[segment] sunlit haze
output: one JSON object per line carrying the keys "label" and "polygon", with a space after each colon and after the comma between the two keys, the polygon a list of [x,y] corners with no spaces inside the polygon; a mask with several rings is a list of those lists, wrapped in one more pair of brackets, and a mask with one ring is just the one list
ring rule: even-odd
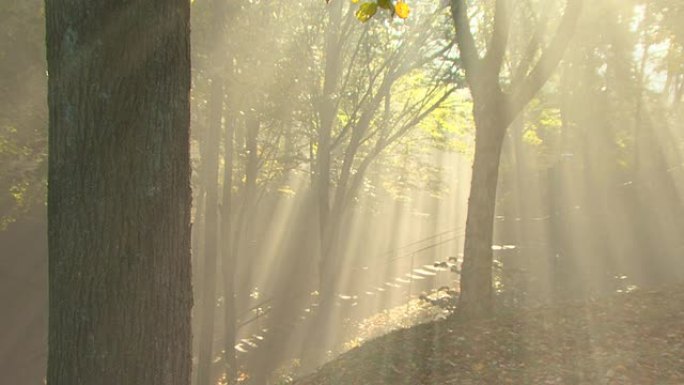
{"label": "sunlit haze", "polygon": [[[138,0],[123,2],[100,23],[86,10],[72,21],[56,13],[70,3],[29,0],[0,5],[0,384],[71,384],[67,373],[86,373],[81,364],[109,374],[107,367],[123,361],[120,372],[143,373],[146,364],[129,366],[137,352],[170,349],[185,333],[182,325],[162,325],[146,347],[107,347],[120,330],[134,341],[167,314],[191,319],[191,375],[172,384],[684,384],[682,313],[681,298],[684,268],[684,6],[681,0],[505,0],[468,1],[403,0],[193,0],[190,5],[190,68],[183,67],[182,48],[166,47],[186,23],[180,11],[152,17],[135,46],[117,51],[116,39],[138,39],[126,30],[149,22],[132,22],[149,10]],[[192,293],[181,270],[164,269],[186,254],[191,265]],[[164,304],[192,295],[192,315]],[[116,59],[111,83],[89,77]],[[183,184],[189,178],[192,193],[189,214],[183,211]],[[83,344],[68,362],[64,340]],[[150,77],[177,64],[177,75]],[[172,379],[178,361],[164,364]],[[187,235],[191,250],[176,250]],[[169,152],[186,157],[165,164]],[[123,325],[143,325],[127,334]]]}

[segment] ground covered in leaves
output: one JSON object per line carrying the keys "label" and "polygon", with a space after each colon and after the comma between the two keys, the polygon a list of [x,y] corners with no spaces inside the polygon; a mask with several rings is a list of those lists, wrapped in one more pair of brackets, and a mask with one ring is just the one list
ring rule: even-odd
{"label": "ground covered in leaves", "polygon": [[467,321],[454,317],[394,332],[363,344],[322,367],[318,372],[297,381],[296,385],[393,385],[502,384],[635,385],[684,384],[684,284],[657,290],[641,290],[583,303],[574,303],[513,312],[503,312],[488,320]]}

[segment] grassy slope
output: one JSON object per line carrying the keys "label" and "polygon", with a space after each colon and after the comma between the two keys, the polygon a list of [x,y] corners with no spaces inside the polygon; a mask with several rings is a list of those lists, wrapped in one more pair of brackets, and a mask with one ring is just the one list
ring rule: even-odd
{"label": "grassy slope", "polygon": [[499,315],[490,320],[465,322],[455,319],[434,322],[394,332],[366,343],[322,367],[317,373],[297,381],[296,385],[465,384],[585,384],[589,385],[628,384],[640,385],[673,384],[684,385],[684,284],[657,291],[643,290],[586,303],[536,309]]}

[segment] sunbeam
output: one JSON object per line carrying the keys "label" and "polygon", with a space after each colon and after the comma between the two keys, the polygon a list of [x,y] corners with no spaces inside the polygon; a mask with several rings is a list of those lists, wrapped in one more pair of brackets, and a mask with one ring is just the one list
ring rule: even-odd
{"label": "sunbeam", "polygon": [[29,0],[0,5],[0,310],[0,384],[184,385],[676,384],[684,384],[684,241],[684,3],[680,0],[315,0],[98,0],[48,1]]}

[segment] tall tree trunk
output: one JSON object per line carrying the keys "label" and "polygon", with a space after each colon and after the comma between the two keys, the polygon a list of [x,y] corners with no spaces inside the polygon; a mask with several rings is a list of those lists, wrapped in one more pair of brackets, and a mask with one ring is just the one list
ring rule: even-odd
{"label": "tall tree trunk", "polygon": [[463,267],[461,275],[460,307],[464,315],[477,317],[490,313],[493,307],[492,278],[493,261],[491,248],[492,244],[493,224],[499,163],[503,141],[507,127],[546,82],[560,62],[572,36],[581,11],[583,0],[568,0],[564,14],[554,35],[533,66],[528,63],[522,63],[529,71],[512,85],[508,93],[502,93],[499,79],[506,52],[511,15],[508,10],[508,0],[496,0],[492,33],[484,57],[480,56],[470,25],[466,0],[451,0],[451,10],[461,62],[473,99],[476,130],[476,147],[467,217]]}
{"label": "tall tree trunk", "polygon": [[226,126],[224,142],[224,171],[223,192],[221,214],[221,253],[223,282],[225,339],[224,346],[224,368],[228,385],[233,385],[237,375],[237,369],[234,345],[236,337],[235,300],[235,277],[236,261],[231,249],[231,239],[232,231],[231,227],[232,207],[233,154],[234,149],[233,141],[235,122],[229,119]]}
{"label": "tall tree trunk", "polygon": [[[255,247],[254,236],[255,238],[255,230],[257,183],[259,168],[258,139],[261,123],[260,119],[256,112],[250,112],[247,117],[246,126],[245,147],[246,153],[245,176],[245,187],[244,191],[241,224],[243,226],[241,238],[246,242],[242,242],[242,249],[243,261],[254,261]],[[247,263],[245,274],[243,274],[244,283],[242,293],[250,293],[252,289],[249,285],[251,284],[253,276],[254,263]]]}
{"label": "tall tree trunk", "polygon": [[209,385],[211,381],[211,364],[213,360],[213,341],[215,325],[216,293],[216,277],[218,246],[218,165],[219,141],[223,108],[223,82],[216,76],[212,81],[209,111],[208,134],[204,153],[202,157],[205,177],[206,191],[204,221],[204,265],[202,277],[202,300],[199,307],[200,331],[199,352],[197,372],[197,385]]}
{"label": "tall tree trunk", "polygon": [[336,122],[337,104],[335,93],[340,78],[340,38],[343,1],[331,3],[325,43],[325,64],[323,88],[322,93],[314,106],[318,115],[318,129],[316,141],[315,159],[313,179],[313,186],[314,190],[313,201],[318,213],[318,245],[317,276],[318,280],[319,306],[311,321],[312,328],[311,337],[306,343],[305,355],[302,360],[304,371],[312,369],[323,362],[326,343],[327,331],[326,326],[329,322],[333,308],[332,304],[334,300],[334,283],[326,278],[330,276],[334,258],[329,253],[331,249],[333,231],[331,227],[336,219],[331,219],[331,143],[333,128]]}
{"label": "tall tree trunk", "polygon": [[[244,121],[244,125],[238,127],[234,133],[236,137],[236,146],[243,146],[246,159],[245,163],[244,186],[238,195],[239,209],[236,214],[230,249],[237,268],[243,273],[238,276],[232,275],[235,279],[233,284],[236,292],[243,295],[236,297],[234,305],[237,309],[247,309],[249,299],[247,295],[251,290],[250,286],[252,275],[251,271],[252,265],[250,257],[244,254],[250,253],[250,245],[252,238],[252,222],[254,214],[254,199],[257,189],[256,181],[259,169],[258,146],[257,140],[260,127],[260,121],[252,111]],[[238,262],[244,262],[244,269],[238,266]]]}
{"label": "tall tree trunk", "polygon": [[[258,187],[257,182],[259,171],[258,137],[261,126],[261,122],[257,113],[253,111],[248,113],[245,121],[244,146],[246,156],[245,165],[245,183],[241,199],[241,206],[236,221],[233,240],[231,258],[244,264],[244,271],[241,267],[241,277],[234,280],[237,293],[241,294],[241,298],[234,298],[232,305],[238,309],[247,309],[249,302],[248,294],[252,291],[254,261],[255,251],[255,242],[254,219],[257,213],[256,196]],[[260,371],[252,373],[250,381],[255,384],[265,384],[269,373]]]}
{"label": "tall tree trunk", "polygon": [[492,250],[493,226],[500,156],[506,130],[506,126],[501,107],[491,103],[490,108],[485,108],[475,112],[476,122],[476,144],[467,214],[463,264],[460,283],[461,293],[459,303],[461,309],[467,314],[474,317],[488,315],[492,310],[493,303],[492,280],[492,273],[493,255]]}
{"label": "tall tree trunk", "polygon": [[325,279],[328,262],[329,245],[331,241],[330,220],[330,197],[331,179],[330,175],[331,163],[331,138],[333,127],[336,121],[337,102],[334,95],[336,90],[340,74],[340,30],[343,2],[337,2],[332,5],[326,39],[326,57],[323,91],[317,107],[319,118],[318,139],[316,157],[316,195],[319,218],[319,239],[320,245],[319,268],[319,291],[324,299],[328,294],[328,283]]}
{"label": "tall tree trunk", "polygon": [[49,126],[49,189],[48,193],[49,281],[49,337],[47,382],[52,385],[96,384],[111,385],[186,385],[190,383],[191,360],[191,317],[190,220],[189,107],[190,71],[189,22],[189,1],[133,0],[46,1]]}

